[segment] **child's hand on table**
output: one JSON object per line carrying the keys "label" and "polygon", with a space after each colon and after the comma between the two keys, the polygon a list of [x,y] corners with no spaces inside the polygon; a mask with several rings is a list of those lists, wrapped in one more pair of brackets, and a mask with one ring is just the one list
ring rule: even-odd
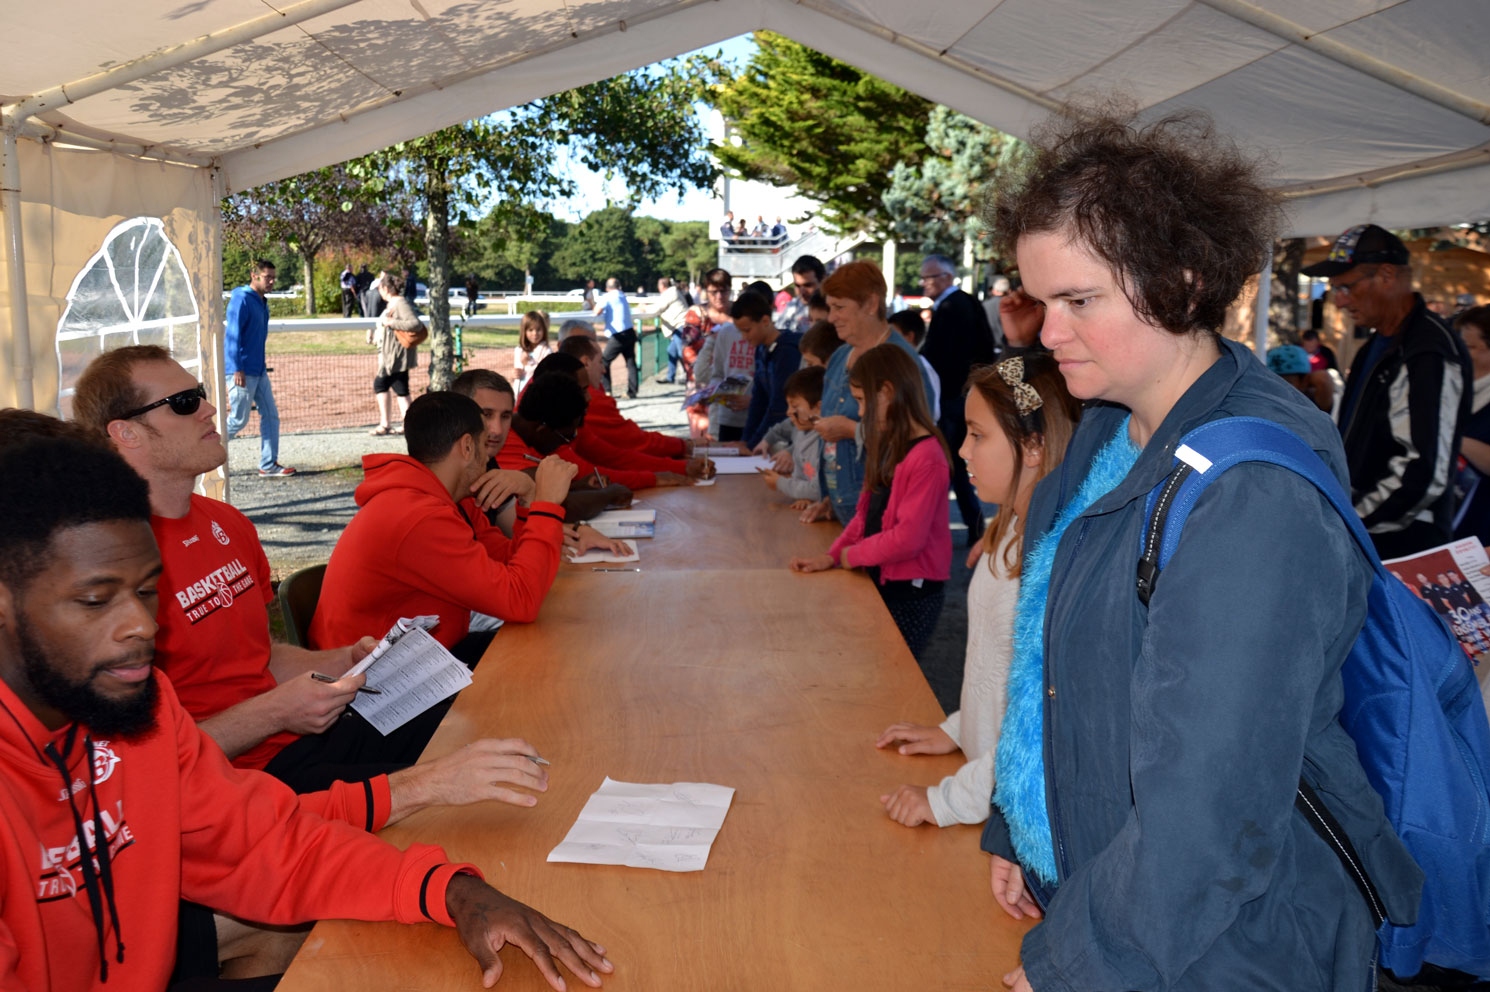
{"label": "child's hand on table", "polygon": [[823,500],[809,504],[799,518],[801,523],[808,524],[823,520],[831,521],[833,518],[831,502],[825,497]]}
{"label": "child's hand on table", "polygon": [[809,573],[830,570],[836,565],[831,555],[823,554],[807,558],[793,557],[790,561],[789,566],[792,571],[800,573]]}
{"label": "child's hand on table", "polygon": [[877,738],[875,746],[882,749],[896,744],[901,755],[931,754],[948,754],[958,749],[957,743],[940,727],[919,725],[901,722],[892,724]]}
{"label": "child's hand on table", "polygon": [[926,787],[906,785],[902,785],[891,793],[879,797],[888,816],[896,822],[908,827],[914,827],[924,823],[934,822]]}

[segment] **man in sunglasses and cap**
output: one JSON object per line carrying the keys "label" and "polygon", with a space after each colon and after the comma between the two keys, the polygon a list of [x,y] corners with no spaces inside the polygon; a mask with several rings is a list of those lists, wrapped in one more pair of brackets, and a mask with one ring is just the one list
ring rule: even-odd
{"label": "man in sunglasses and cap", "polygon": [[1356,507],[1382,558],[1403,557],[1451,540],[1454,489],[1451,482],[1471,399],[1471,365],[1463,342],[1413,289],[1409,252],[1399,238],[1377,225],[1357,225],[1339,235],[1327,259],[1302,270],[1307,277],[1329,277],[1332,300],[1360,326],[1373,329],[1352,363],[1338,415]]}

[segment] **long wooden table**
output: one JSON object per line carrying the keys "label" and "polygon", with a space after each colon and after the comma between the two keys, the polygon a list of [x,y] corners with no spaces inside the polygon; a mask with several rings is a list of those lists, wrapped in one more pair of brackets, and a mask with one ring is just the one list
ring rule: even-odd
{"label": "long wooden table", "polygon": [[[894,720],[938,723],[941,711],[867,577],[836,571],[800,577],[785,569],[789,556],[825,551],[837,527],[798,524],[797,515],[752,477],[724,477],[712,488],[649,491],[639,505],[658,510],[656,539],[641,541],[642,572],[603,573],[565,564],[536,624],[503,628],[431,743],[428,758],[483,736],[524,737],[551,761],[549,789],[532,810],[493,803],[425,811],[384,832],[393,843],[439,842],[454,859],[479,864],[492,884],[604,944],[617,968],[604,987],[617,990],[990,989],[1016,962],[1024,927],[1007,919],[992,899],[976,826],[906,829],[885,817],[877,798],[899,782],[934,783],[960,766],[961,756],[908,758],[873,748],[874,737]],[[735,798],[703,872],[679,873],[544,861],[605,776],[635,782],[701,781],[733,786]],[[281,986],[283,990],[477,989],[480,975],[454,933],[441,927],[332,921],[317,925]],[[515,992],[548,988],[520,951],[507,947],[500,987]]]}

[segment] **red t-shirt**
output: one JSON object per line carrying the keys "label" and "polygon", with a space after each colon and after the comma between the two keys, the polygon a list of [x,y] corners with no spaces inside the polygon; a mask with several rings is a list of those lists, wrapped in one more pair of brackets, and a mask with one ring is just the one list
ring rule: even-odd
{"label": "red t-shirt", "polygon": [[[202,721],[278,685],[269,670],[270,640],[267,606],[273,596],[268,562],[251,521],[228,504],[193,494],[188,516],[174,520],[152,515],[152,527],[162,556],[163,568],[159,589],[155,662],[170,677],[183,706],[194,719]],[[235,766],[260,769],[298,735],[279,732],[234,760]]]}

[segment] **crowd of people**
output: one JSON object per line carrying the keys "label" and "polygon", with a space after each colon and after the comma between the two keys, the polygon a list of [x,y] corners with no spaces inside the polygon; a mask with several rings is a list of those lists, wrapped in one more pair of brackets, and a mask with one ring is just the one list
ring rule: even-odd
{"label": "crowd of people", "polygon": [[[25,987],[163,986],[169,976],[245,974],[295,945],[276,925],[332,916],[456,925],[490,981],[502,942],[516,942],[559,989],[557,961],[590,986],[612,969],[603,947],[496,891],[435,847],[398,851],[368,833],[423,806],[492,800],[530,806],[547,781],[529,741],[485,739],[431,763],[414,764],[449,701],[385,738],[348,708],[364,678],[344,675],[401,615],[436,614],[435,639],[474,668],[502,622],[534,622],[565,555],[618,545],[582,522],[641,488],[690,485],[715,471],[703,446],[725,442],[770,460],[763,487],[799,508],[801,522],[843,525],[829,552],[782,563],[797,573],[865,572],[918,662],[941,617],[953,554],[951,503],[965,524],[972,578],[960,706],[937,727],[901,721],[865,734],[902,754],[963,754],[965,765],[942,782],[901,784],[880,796],[886,816],[903,825],[983,823],[993,899],[1013,918],[1037,920],[1005,985],[1016,990],[1192,988],[1372,988],[1376,924],[1353,879],[1293,806],[1301,773],[1325,800],[1395,922],[1412,919],[1423,877],[1391,828],[1340,722],[1342,662],[1363,622],[1372,566],[1312,484],[1268,465],[1242,464],[1205,490],[1152,598],[1139,602],[1134,577],[1151,494],[1170,474],[1178,442],[1192,426],[1229,415],[1265,418],[1299,435],[1348,489],[1382,557],[1418,552],[1480,523],[1474,473],[1490,470],[1490,323],[1482,306],[1445,322],[1412,289],[1411,260],[1399,239],[1373,224],[1350,228],[1317,267],[1341,306],[1372,333],[1337,391],[1318,337],[1260,360],[1219,334],[1225,312],[1271,249],[1279,207],[1254,165],[1194,116],[1146,123],[1086,116],[1047,127],[1025,179],[995,193],[991,222],[1021,281],[995,288],[993,313],[955,285],[956,265],[932,254],[920,266],[930,316],[889,314],[885,275],[871,262],[794,261],[790,295],[710,270],[697,303],[663,279],[656,313],[669,337],[667,378],[688,384],[690,437],[646,431],[623,415],[612,393],[611,362],[625,358],[627,396],[638,392],[632,307],[614,278],[593,304],[598,323],[524,315],[514,377],[469,369],[446,391],[408,398],[410,314],[396,274],[377,277],[380,432],[398,400],[407,454],[368,454],[354,518],[332,551],[306,649],[270,642],[268,564],[251,521],[193,487],[226,458],[205,388],[160,348],[131,345],[96,357],[78,382],[72,423],[22,411],[1,412],[0,603],[0,684],[11,850],[44,854],[12,872],[42,895],[7,898],[0,912],[15,940],[8,966]],[[273,421],[257,311],[274,272],[259,265],[228,308],[230,434],[253,402]],[[260,474],[288,474],[266,430]]]}

